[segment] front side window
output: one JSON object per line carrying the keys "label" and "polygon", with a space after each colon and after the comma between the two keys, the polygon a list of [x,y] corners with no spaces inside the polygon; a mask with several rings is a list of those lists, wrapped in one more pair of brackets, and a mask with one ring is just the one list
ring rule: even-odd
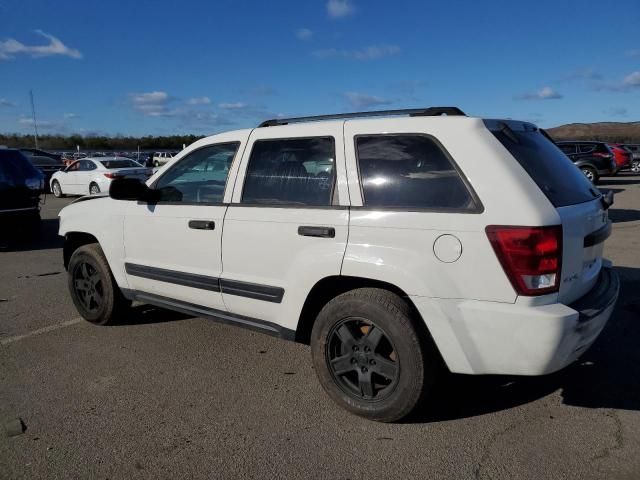
{"label": "front side window", "polygon": [[364,205],[368,207],[379,207],[412,208],[442,210],[460,209],[465,210],[473,210],[476,206],[471,195],[455,167],[438,144],[426,135],[394,135],[360,135],[356,137],[356,149],[362,189]]}
{"label": "front side window", "polygon": [[331,205],[335,173],[335,143],[332,137],[277,139],[259,140],[254,143],[246,172],[242,198],[242,203],[257,204],[327,206]]}
{"label": "front side window", "polygon": [[238,142],[206,146],[189,154],[171,167],[156,183],[155,189],[159,191],[159,201],[163,202],[214,203],[221,203],[223,199],[226,182],[231,165],[239,146]]}

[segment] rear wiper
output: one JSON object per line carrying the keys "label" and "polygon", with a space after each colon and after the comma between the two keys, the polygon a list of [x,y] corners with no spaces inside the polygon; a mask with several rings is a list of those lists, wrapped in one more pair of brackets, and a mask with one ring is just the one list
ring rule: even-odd
{"label": "rear wiper", "polygon": [[517,144],[521,143],[520,142],[515,133],[511,128],[506,122],[501,122],[499,123],[500,127],[499,132],[503,133],[506,136],[513,142]]}

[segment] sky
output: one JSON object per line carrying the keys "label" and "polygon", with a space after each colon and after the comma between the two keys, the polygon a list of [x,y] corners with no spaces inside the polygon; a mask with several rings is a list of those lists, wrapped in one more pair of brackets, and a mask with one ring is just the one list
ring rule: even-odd
{"label": "sky", "polygon": [[206,134],[254,126],[267,118],[382,109],[457,106],[471,116],[525,119],[546,128],[572,122],[640,121],[640,0],[587,1],[539,0],[535,2],[489,1],[284,0],[260,1],[227,0],[137,1],[0,0],[0,133],[30,133],[34,130],[28,91],[33,90],[39,133],[134,135]]}

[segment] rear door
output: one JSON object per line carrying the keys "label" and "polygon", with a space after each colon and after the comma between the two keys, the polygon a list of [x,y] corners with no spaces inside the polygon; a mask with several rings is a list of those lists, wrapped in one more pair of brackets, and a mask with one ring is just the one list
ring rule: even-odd
{"label": "rear door", "polygon": [[302,306],[309,291],[323,277],[339,275],[347,241],[349,215],[345,173],[342,123],[322,124],[321,134],[318,126],[299,125],[253,129],[241,165],[232,200],[225,218],[223,242],[223,270],[221,284],[225,305],[233,313],[264,321],[275,324],[291,330],[295,329]]}
{"label": "rear door", "polygon": [[80,161],[75,161],[65,170],[62,173],[59,177],[60,185],[61,183],[62,192],[65,194],[78,194],[79,192],[78,180],[77,176],[80,168]]}
{"label": "rear door", "polygon": [[[490,130],[520,164],[556,208],[561,220],[563,233],[562,248],[563,255],[560,281],[559,300],[566,304],[571,303],[587,293],[595,284],[601,269],[604,242],[609,235],[611,227],[601,194],[555,145],[541,134],[538,129],[522,122],[506,121],[499,122],[485,121]],[[511,132],[506,132],[498,126],[507,123]]]}

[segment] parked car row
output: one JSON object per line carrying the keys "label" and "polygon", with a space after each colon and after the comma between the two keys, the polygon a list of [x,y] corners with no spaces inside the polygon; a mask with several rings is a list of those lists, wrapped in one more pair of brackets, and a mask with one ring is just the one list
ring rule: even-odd
{"label": "parked car row", "polygon": [[592,183],[597,183],[601,176],[616,175],[623,170],[630,170],[636,173],[640,173],[640,158],[633,159],[633,147],[639,155],[638,145],[612,144],[596,141],[559,141],[555,143],[574,163]]}

